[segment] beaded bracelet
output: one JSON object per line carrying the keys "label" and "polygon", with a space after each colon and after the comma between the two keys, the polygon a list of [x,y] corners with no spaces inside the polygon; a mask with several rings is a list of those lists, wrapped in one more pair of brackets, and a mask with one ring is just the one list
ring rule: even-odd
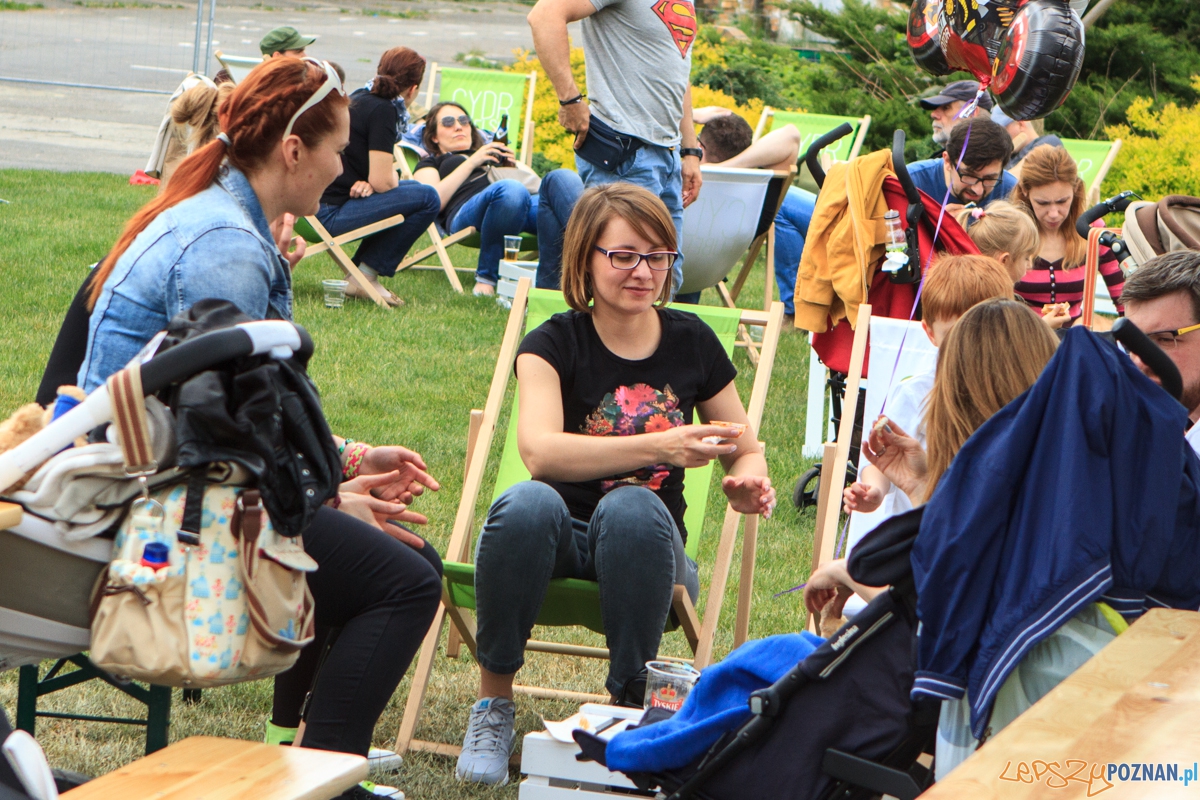
{"label": "beaded bracelet", "polygon": [[346,462],[343,471],[343,476],[344,480],[350,480],[354,478],[358,475],[364,458],[367,452],[371,449],[370,445],[361,442],[357,442],[348,448]]}
{"label": "beaded bracelet", "polygon": [[348,445],[352,444],[355,440],[347,438],[342,441],[344,442],[338,447],[339,455],[344,455],[346,449]]}

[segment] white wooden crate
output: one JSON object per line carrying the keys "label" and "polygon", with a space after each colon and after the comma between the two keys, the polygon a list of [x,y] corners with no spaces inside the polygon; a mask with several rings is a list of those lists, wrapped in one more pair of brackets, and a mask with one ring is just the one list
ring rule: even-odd
{"label": "white wooden crate", "polygon": [[[652,792],[641,793],[624,774],[611,771],[595,762],[579,762],[574,757],[580,751],[578,746],[557,741],[544,731],[529,733],[524,737],[520,770],[526,776],[519,786],[519,800],[583,800],[635,796],[653,796]],[[588,703],[580,708],[584,714],[637,720],[643,715],[643,709],[614,707]],[[613,788],[621,790],[613,794]]]}
{"label": "white wooden crate", "polygon": [[499,265],[499,279],[497,287],[497,294],[502,297],[511,298],[515,297],[517,282],[521,277],[529,277],[532,282],[536,282],[537,261],[514,261],[500,260]]}

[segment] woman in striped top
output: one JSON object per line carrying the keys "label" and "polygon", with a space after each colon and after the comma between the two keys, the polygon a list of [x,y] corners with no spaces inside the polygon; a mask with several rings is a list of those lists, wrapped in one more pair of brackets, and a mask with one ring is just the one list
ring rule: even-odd
{"label": "woman in striped top", "polygon": [[[1076,221],[1084,209],[1085,189],[1074,161],[1064,148],[1042,144],[1023,159],[1020,177],[1010,199],[1032,216],[1038,227],[1041,246],[1032,266],[1015,286],[1015,291],[1029,305],[1041,313],[1047,305],[1067,304],[1072,322],[1080,316],[1085,282],[1085,259],[1087,243],[1075,230]],[[1125,278],[1117,259],[1110,249],[1100,246],[1098,268],[1119,314],[1124,312],[1119,300]]]}

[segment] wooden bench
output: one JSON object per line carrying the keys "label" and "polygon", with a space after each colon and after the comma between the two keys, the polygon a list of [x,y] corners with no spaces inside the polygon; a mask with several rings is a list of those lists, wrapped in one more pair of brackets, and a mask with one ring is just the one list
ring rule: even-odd
{"label": "wooden bench", "polygon": [[[1153,609],[922,796],[922,800],[1040,798],[1063,800],[1101,796],[1107,799],[1197,797],[1195,774],[1185,787],[1184,770],[1194,770],[1200,748],[1200,612]],[[1157,776],[1157,766],[1177,765],[1178,781],[1133,782],[1147,763]],[[1110,776],[1109,764],[1127,768]]]}
{"label": "wooden bench", "polygon": [[330,800],[367,777],[368,767],[365,757],[341,753],[212,737],[189,737],[61,795],[66,800],[251,800]]}

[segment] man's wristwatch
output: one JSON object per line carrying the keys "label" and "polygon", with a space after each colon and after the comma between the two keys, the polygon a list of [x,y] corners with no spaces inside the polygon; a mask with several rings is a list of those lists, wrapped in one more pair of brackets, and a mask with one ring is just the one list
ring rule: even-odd
{"label": "man's wristwatch", "polygon": [[693,156],[702,160],[703,156],[703,150],[700,148],[681,147],[679,151],[681,157]]}

